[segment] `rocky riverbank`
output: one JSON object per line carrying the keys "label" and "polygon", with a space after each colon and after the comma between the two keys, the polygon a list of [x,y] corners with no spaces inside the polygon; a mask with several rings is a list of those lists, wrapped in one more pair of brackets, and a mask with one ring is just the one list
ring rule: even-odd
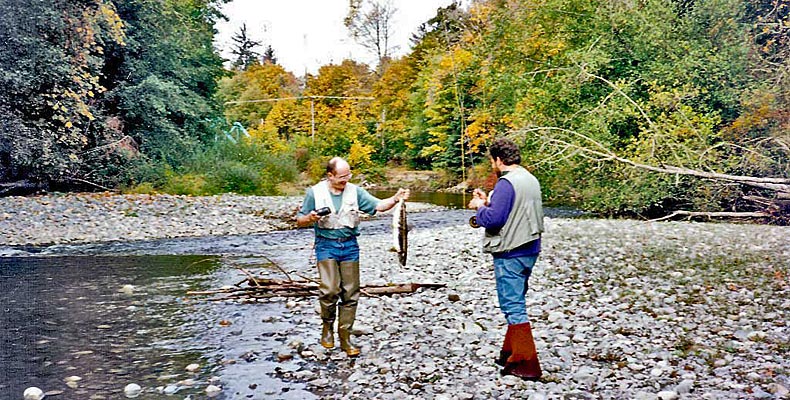
{"label": "rocky riverbank", "polygon": [[[348,379],[338,379],[335,369],[307,368],[293,374],[311,383],[316,391],[343,392],[333,398],[430,398],[434,399],[511,398],[548,399],[710,399],[787,398],[790,381],[790,278],[790,245],[787,227],[674,222],[650,223],[636,221],[548,219],[544,250],[532,276],[527,303],[545,376],[541,383],[526,383],[512,377],[500,377],[494,362],[506,327],[498,309],[490,257],[479,252],[479,232],[465,225],[410,234],[411,263],[396,270],[363,263],[363,274],[368,282],[443,282],[450,288],[438,292],[428,290],[412,295],[362,299],[360,309],[362,358],[351,364],[335,351],[329,355],[319,346],[309,343],[309,356],[348,367]],[[386,238],[363,238],[360,243],[368,260],[385,259]],[[307,304],[302,312],[315,313]]]}
{"label": "rocky riverbank", "polygon": [[[54,194],[39,196],[0,198],[0,246],[88,243],[202,236],[217,236],[262,233],[294,227],[294,217],[304,197],[294,196],[243,196],[231,194],[197,197],[173,195],[121,195],[106,193],[78,193],[74,194]],[[409,209],[418,211],[433,207],[426,204],[411,203]]]}
{"label": "rocky riverbank", "polygon": [[[290,367],[277,373],[280,380],[306,382],[310,391],[324,398],[351,399],[516,399],[790,399],[790,329],[787,324],[790,311],[790,228],[758,225],[548,218],[543,253],[533,273],[527,302],[545,378],[536,383],[500,376],[494,361],[505,331],[504,319],[498,309],[490,257],[479,251],[479,231],[465,225],[411,231],[409,262],[404,268],[392,262],[388,234],[361,235],[363,284],[395,282],[446,282],[445,290],[421,290],[413,294],[361,299],[356,334],[363,351],[360,359],[350,360],[337,350],[327,351],[318,345],[318,322],[315,298],[287,300],[293,326],[286,345],[269,357],[290,359]],[[0,199],[0,228],[4,245],[102,241],[263,232],[288,226],[287,218],[301,198],[224,196],[205,198],[166,196],[55,195],[41,197]],[[238,394],[259,396],[261,390]],[[280,398],[277,393],[267,393],[268,398]]]}
{"label": "rocky riverbank", "polygon": [[260,233],[288,227],[288,221],[282,218],[294,214],[302,199],[295,197],[265,197],[228,195],[204,197],[196,197],[169,195],[119,195],[104,193],[81,193],[77,194],[53,194],[41,196],[0,198],[0,245],[36,245],[97,242],[197,236]]}

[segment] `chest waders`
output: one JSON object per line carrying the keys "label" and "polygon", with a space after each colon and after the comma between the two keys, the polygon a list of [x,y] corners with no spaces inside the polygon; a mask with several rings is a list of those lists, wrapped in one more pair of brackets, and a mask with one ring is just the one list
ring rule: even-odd
{"label": "chest waders", "polygon": [[333,328],[337,310],[338,322],[338,335],[340,342],[340,347],[350,357],[357,357],[361,351],[352,343],[350,338],[355,318],[358,301],[360,294],[359,261],[346,261],[338,263],[334,258],[318,261],[318,267],[320,279],[319,292],[319,300],[321,308],[322,329],[321,338],[321,345],[326,348],[334,348]]}
{"label": "chest waders", "polygon": [[[334,323],[337,315],[338,323],[338,335],[341,349],[350,357],[357,357],[361,352],[351,341],[351,333],[355,319],[356,312],[360,291],[360,280],[358,254],[355,261],[338,261],[333,258],[318,260],[317,265],[319,273],[319,301],[321,310],[322,328],[320,343],[325,348],[329,349],[334,347]],[[322,181],[313,187],[317,207],[329,207],[333,212],[318,221],[318,227],[325,229],[356,228],[359,224],[359,211],[356,187],[349,182],[343,190],[340,210],[336,210],[330,196],[329,190],[326,182]],[[356,237],[350,237],[341,239],[315,239],[351,243]]]}

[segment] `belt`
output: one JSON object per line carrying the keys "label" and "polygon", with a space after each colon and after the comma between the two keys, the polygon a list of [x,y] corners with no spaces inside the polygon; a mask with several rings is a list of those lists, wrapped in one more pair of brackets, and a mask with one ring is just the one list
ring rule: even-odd
{"label": "belt", "polygon": [[329,241],[338,242],[345,242],[356,239],[356,236],[351,235],[353,236],[349,236],[340,238],[328,238],[320,236],[315,237],[319,240]]}

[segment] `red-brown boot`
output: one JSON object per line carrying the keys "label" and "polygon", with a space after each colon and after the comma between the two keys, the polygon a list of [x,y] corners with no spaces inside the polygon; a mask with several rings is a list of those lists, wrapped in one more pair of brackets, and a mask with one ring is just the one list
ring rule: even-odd
{"label": "red-brown boot", "polygon": [[507,329],[503,344],[499,356],[495,361],[496,364],[504,367],[506,365],[507,359],[511,356],[512,352],[512,347],[511,343],[513,330],[509,324]]}
{"label": "red-brown boot", "polygon": [[526,380],[535,381],[539,380],[542,374],[535,346],[530,323],[509,325],[509,331],[512,330],[512,336],[511,341],[512,353],[508,359],[501,373],[504,375],[513,375]]}

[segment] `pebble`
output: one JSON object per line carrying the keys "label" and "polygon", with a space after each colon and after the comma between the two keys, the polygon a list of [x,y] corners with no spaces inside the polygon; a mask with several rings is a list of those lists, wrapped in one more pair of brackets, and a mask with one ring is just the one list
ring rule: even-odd
{"label": "pebble", "polygon": [[129,383],[131,384],[127,384],[124,388],[124,395],[128,398],[135,398],[139,396],[142,390],[141,386],[135,383]]}
{"label": "pebble", "polygon": [[673,391],[662,391],[657,394],[658,399],[661,400],[675,400],[679,398],[679,396],[677,392]]}
{"label": "pebble", "polygon": [[172,395],[176,393],[181,389],[178,385],[172,384],[165,386],[162,391],[163,394],[168,395]]}
{"label": "pebble", "polygon": [[679,393],[680,394],[686,394],[690,393],[693,389],[693,381],[689,379],[685,379],[682,381],[676,386],[675,391]]}
{"label": "pebble", "polygon": [[205,390],[206,395],[209,397],[214,397],[218,396],[221,392],[223,390],[219,387],[212,384],[213,385],[208,385]]}
{"label": "pebble", "polygon": [[119,289],[119,293],[120,292],[127,295],[132,295],[134,292],[134,286],[130,284],[125,284]]}
{"label": "pebble", "polygon": [[[0,218],[0,245],[53,244],[139,240],[166,237],[175,237],[261,233],[288,228],[292,222],[288,219],[301,203],[302,197],[243,196],[231,194],[213,196],[147,195],[123,195],[104,193],[69,193],[38,196],[14,196],[0,198],[0,214],[6,213],[5,218]],[[227,221],[232,218],[237,223],[231,224]]]}
{"label": "pebble", "polygon": [[36,387],[29,387],[24,390],[23,395],[24,400],[40,400],[44,397],[44,393],[40,388]]}
{"label": "pebble", "polygon": [[195,372],[199,370],[200,369],[200,365],[196,363],[191,363],[185,367],[185,370],[189,372]]}

